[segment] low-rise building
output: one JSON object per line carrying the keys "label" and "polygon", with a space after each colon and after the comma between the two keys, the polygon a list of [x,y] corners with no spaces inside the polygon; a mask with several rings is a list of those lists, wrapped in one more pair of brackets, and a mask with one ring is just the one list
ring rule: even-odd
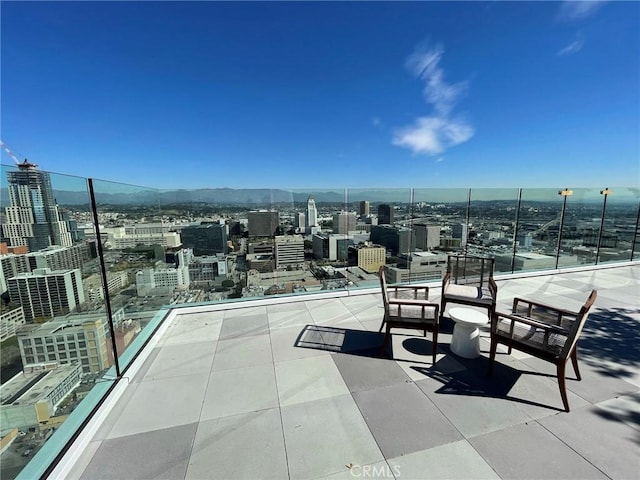
{"label": "low-rise building", "polygon": [[0,386],[0,423],[4,430],[10,428],[19,428],[25,430],[30,427],[36,427],[42,429],[57,427],[63,421],[65,417],[56,417],[56,407],[81,383],[82,368],[79,363],[60,364],[53,362],[49,363],[37,364],[25,366],[24,370]]}

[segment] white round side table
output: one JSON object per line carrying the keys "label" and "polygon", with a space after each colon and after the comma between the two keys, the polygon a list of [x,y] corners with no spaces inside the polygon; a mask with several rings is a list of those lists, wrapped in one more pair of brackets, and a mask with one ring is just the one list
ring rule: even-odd
{"label": "white round side table", "polygon": [[453,334],[450,346],[451,351],[458,356],[465,358],[476,358],[480,356],[479,335],[479,327],[487,324],[488,320],[487,315],[473,309],[469,308],[456,307],[449,310],[449,316],[455,323]]}

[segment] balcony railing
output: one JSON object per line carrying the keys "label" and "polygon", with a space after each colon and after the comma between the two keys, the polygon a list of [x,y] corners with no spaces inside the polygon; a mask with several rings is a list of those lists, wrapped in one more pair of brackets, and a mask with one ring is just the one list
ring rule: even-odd
{"label": "balcony railing", "polygon": [[[496,258],[496,275],[543,271],[640,260],[640,193],[636,187],[527,189],[441,189],[419,188],[395,189],[280,189],[167,191],[47,172],[58,208],[54,211],[71,241],[69,246],[26,253],[12,244],[2,251],[2,307],[3,360],[2,377],[3,478],[42,476],[87,421],[160,325],[170,308],[187,305],[253,300],[258,296],[350,293],[377,286],[374,264],[358,262],[356,244],[365,240],[383,246],[384,261],[393,271],[397,281],[440,282],[448,252],[461,250]],[[51,300],[49,290],[22,291],[17,276],[28,275],[36,268],[79,271],[82,285],[75,284],[74,297]],[[16,400],[36,383],[37,376],[52,370],[54,363],[81,365],[82,375],[55,398],[44,390],[36,403]],[[200,222],[217,225],[206,239],[187,246],[207,255],[191,257],[181,253],[181,230]],[[16,237],[12,199],[8,194],[7,172],[16,171],[16,166],[2,166],[3,239]],[[276,236],[298,238],[295,252],[273,243]],[[60,333],[47,336],[37,331],[39,323],[55,321]],[[42,365],[37,373],[13,376],[27,365]],[[23,325],[14,319],[21,308],[26,320]],[[310,196],[314,200],[316,213],[308,211]],[[265,213],[252,218],[249,212]],[[379,228],[382,220],[391,226]]]}

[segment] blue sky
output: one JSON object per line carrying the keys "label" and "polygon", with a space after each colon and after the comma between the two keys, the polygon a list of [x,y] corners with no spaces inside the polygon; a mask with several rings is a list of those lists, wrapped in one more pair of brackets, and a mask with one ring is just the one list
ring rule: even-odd
{"label": "blue sky", "polygon": [[[1,137],[9,148],[48,171],[160,188],[229,187],[233,188],[508,187],[569,187],[640,186],[640,2],[231,2],[1,2]],[[14,161],[3,151],[2,164]]]}

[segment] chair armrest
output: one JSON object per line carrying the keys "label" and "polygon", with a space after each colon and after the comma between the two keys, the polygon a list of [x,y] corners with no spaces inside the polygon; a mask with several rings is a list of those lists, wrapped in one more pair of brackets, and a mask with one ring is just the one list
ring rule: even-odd
{"label": "chair armrest", "polygon": [[560,326],[540,321],[530,317],[523,316],[511,314],[496,312],[495,315],[495,325],[491,327],[493,328],[496,326],[500,318],[510,319],[512,323],[517,322],[528,325],[538,328],[546,330],[553,333],[567,334],[569,330]]}
{"label": "chair armrest", "polygon": [[450,283],[450,276],[451,276],[450,272],[447,272],[443,278],[442,281],[442,288],[444,292],[444,288]]}
{"label": "chair armrest", "polygon": [[548,310],[555,312],[561,315],[577,316],[579,313],[569,310],[560,308],[539,302],[533,301],[518,297],[513,299],[513,308],[512,312],[515,313],[516,310],[519,303],[523,303],[527,304],[529,313],[531,311],[532,307],[536,306]]}

